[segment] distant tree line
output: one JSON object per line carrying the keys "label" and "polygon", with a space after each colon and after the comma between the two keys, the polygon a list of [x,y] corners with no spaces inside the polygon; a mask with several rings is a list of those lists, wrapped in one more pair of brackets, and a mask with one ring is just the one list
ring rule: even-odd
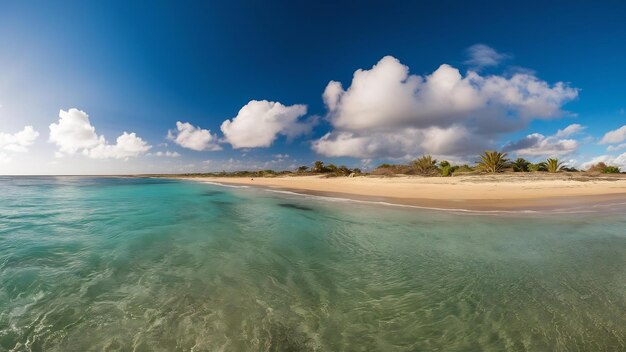
{"label": "distant tree line", "polygon": [[[446,160],[438,161],[430,155],[425,155],[407,164],[381,164],[370,173],[374,175],[392,175],[397,174],[446,177],[456,175],[486,173],[517,172],[546,172],[550,173],[567,172],[581,172],[575,168],[565,166],[563,162],[557,158],[549,158],[544,161],[533,163],[523,158],[518,158],[514,160],[509,160],[506,153],[495,151],[485,151],[473,165],[464,164],[460,165],[455,165]],[[360,168],[349,168],[344,165],[337,166],[331,163],[326,165],[323,161],[315,161],[311,167],[305,165],[297,167],[295,171],[275,171],[270,169],[254,171],[240,171],[184,174],[183,176],[196,177],[204,176],[217,177],[269,177],[295,175],[325,175],[329,177],[346,177],[364,175]],[[595,173],[614,174],[621,173],[620,167],[608,165],[603,162],[599,162],[589,168],[586,172]]]}
{"label": "distant tree line", "polygon": [[295,171],[284,170],[282,171],[277,171],[269,169],[253,171],[227,171],[203,173],[191,173],[181,174],[181,176],[194,177],[247,177],[251,178],[258,177],[265,177],[305,175],[317,175],[321,174],[330,177],[353,176],[363,175],[362,170],[358,168],[349,168],[345,165],[337,166],[331,163],[326,165],[321,161],[315,161],[312,167],[310,167],[305,165],[297,167]]}
{"label": "distant tree line", "polygon": [[313,163],[313,167],[303,166],[298,167],[297,172],[301,174],[305,173],[316,174],[326,174],[330,176],[343,176],[358,175],[362,174],[362,170],[358,168],[351,169],[345,166],[346,165],[337,166],[333,164],[329,164],[325,165],[323,161],[316,161]]}
{"label": "distant tree line", "polygon": [[[372,174],[384,175],[399,174],[403,174],[427,176],[451,176],[457,174],[482,173],[498,173],[507,171],[520,172],[546,172],[550,173],[567,172],[580,172],[575,168],[565,166],[563,162],[557,158],[549,158],[543,162],[533,163],[523,158],[518,158],[514,160],[509,160],[506,153],[495,151],[485,151],[480,157],[478,161],[472,166],[466,164],[462,165],[453,165],[449,162],[444,160],[440,161],[433,159],[431,155],[425,155],[408,164],[382,164],[372,171]],[[610,166],[601,162],[594,165],[586,171],[596,173],[620,173],[620,168],[616,166]]]}

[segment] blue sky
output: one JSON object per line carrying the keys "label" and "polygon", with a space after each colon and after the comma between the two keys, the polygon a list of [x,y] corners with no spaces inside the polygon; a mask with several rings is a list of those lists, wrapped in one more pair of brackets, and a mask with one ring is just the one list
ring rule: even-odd
{"label": "blue sky", "polygon": [[626,166],[626,113],[626,20],[626,5],[618,1],[573,3],[564,1],[519,3],[462,1],[352,2],[149,2],[68,2],[4,1],[0,5],[0,174],[60,174],[212,171],[265,168],[283,169],[320,160],[353,166],[372,166],[384,161],[402,162],[425,153],[460,162],[472,161],[480,150],[497,148],[535,160],[555,155],[580,167],[593,159]]}

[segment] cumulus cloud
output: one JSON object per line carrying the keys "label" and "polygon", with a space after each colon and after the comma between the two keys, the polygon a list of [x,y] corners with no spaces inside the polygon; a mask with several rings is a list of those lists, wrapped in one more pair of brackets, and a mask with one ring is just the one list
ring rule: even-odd
{"label": "cumulus cloud", "polygon": [[510,152],[514,152],[518,155],[523,156],[545,156],[550,157],[567,155],[573,153],[578,149],[579,145],[578,141],[574,139],[564,139],[579,133],[586,127],[578,124],[572,124],[563,129],[558,130],[556,134],[551,136],[544,136],[543,134],[535,133],[529,135],[515,142],[509,143],[503,147],[504,151]]}
{"label": "cumulus cloud", "polygon": [[148,151],[152,147],[144,141],[134,133],[123,132],[116,140],[116,144],[112,145],[105,143],[100,144],[93,148],[89,149],[86,154],[90,157],[100,159],[110,158],[121,159],[125,159],[138,156]]}
{"label": "cumulus cloud", "polygon": [[448,128],[431,127],[426,129],[406,128],[401,130],[366,133],[354,132],[329,132],[320,139],[312,143],[313,150],[320,154],[331,157],[351,156],[365,159],[375,157],[408,158],[418,152],[444,156],[465,155],[467,150],[481,150],[492,145],[493,140],[475,138],[469,130],[461,126],[452,126]]}
{"label": "cumulus cloud", "polygon": [[90,122],[88,114],[78,109],[73,108],[66,111],[60,109],[59,116],[59,122],[49,125],[50,133],[49,141],[57,145],[58,151],[54,154],[58,157],[74,154],[80,152],[88,157],[101,159],[106,158],[125,159],[138,156],[148,151],[152,147],[134,133],[123,132],[117,139],[114,145],[109,144],[103,136],[96,133],[95,128]]}
{"label": "cumulus cloud", "polygon": [[570,154],[577,150],[578,146],[578,141],[571,139],[559,139],[554,136],[547,137],[538,133],[533,133],[516,142],[505,145],[503,149],[508,152],[514,152],[520,156],[558,156]]}
{"label": "cumulus cloud", "polygon": [[482,44],[476,44],[471,46],[467,49],[467,53],[469,58],[465,63],[475,68],[479,68],[491,66],[497,66],[503,61],[510,58],[511,56],[507,54],[503,54],[498,52],[494,49],[486,45]]}
{"label": "cumulus cloud", "polygon": [[269,147],[276,139],[279,135],[283,135],[290,139],[306,133],[310,132],[315,122],[314,118],[303,122],[300,118],[306,114],[308,108],[304,105],[296,105],[286,106],[278,102],[252,100],[247,104],[241,108],[236,117],[231,120],[227,120],[222,123],[221,128],[226,140],[236,149],[243,148]]}
{"label": "cumulus cloud", "polygon": [[[409,74],[409,68],[393,57],[387,55],[369,70],[358,69],[354,74],[351,85],[345,90],[340,82],[330,81],[322,95],[328,111],[328,118],[335,130],[313,143],[313,150],[327,156],[351,156],[363,158],[380,157],[393,157],[424,152],[469,155],[491,145],[500,134],[522,129],[533,119],[548,119],[563,116],[562,105],[578,96],[578,90],[561,82],[551,85],[528,73],[517,73],[510,77],[496,76],[483,76],[471,71],[464,76],[456,68],[444,64],[431,74],[423,77]],[[576,127],[572,127],[567,133],[573,133]]]}
{"label": "cumulus cloud", "polygon": [[[39,134],[32,126],[26,126],[20,131],[12,134],[0,132],[0,149],[13,152],[26,152],[28,149],[35,141],[38,138]],[[5,160],[7,160],[9,156],[5,156]]]}
{"label": "cumulus cloud", "polygon": [[218,142],[218,137],[215,135],[209,130],[194,126],[190,123],[178,121],[176,124],[176,130],[169,130],[168,133],[167,138],[171,140],[182,147],[198,151],[217,151],[222,149]]}
{"label": "cumulus cloud", "polygon": [[96,135],[95,127],[90,124],[89,117],[85,112],[73,108],[66,111],[60,109],[59,116],[59,122],[50,124],[50,134],[49,141],[56,144],[60,153],[73,154],[81,150],[86,150],[104,143],[104,137]]}
{"label": "cumulus cloud", "polygon": [[599,143],[602,144],[611,144],[620,143],[626,140],[626,125],[625,125],[617,129],[607,132],[600,141]]}

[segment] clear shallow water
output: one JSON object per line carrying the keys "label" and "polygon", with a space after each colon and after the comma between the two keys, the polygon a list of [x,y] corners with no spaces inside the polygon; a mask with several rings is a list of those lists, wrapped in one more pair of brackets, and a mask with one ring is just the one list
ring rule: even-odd
{"label": "clear shallow water", "polygon": [[0,178],[0,351],[86,351],[90,350],[149,351],[409,351],[433,350],[450,351],[613,351],[626,350],[626,216],[624,212],[546,215],[511,214],[491,215],[463,214],[377,206],[351,202],[333,202],[253,189],[238,189],[198,183],[161,180],[112,178]]}

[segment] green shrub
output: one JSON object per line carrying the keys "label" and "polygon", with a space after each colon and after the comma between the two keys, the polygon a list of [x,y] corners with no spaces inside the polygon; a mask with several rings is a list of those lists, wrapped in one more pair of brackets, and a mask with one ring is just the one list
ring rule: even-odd
{"label": "green shrub", "polygon": [[452,168],[449,164],[441,167],[440,168],[441,174],[443,177],[447,177],[451,176],[453,172]]}
{"label": "green shrub", "polygon": [[602,173],[610,174],[614,174],[619,173],[621,172],[619,167],[615,166],[606,166],[602,171]]}
{"label": "green shrub", "polygon": [[425,155],[412,162],[412,166],[416,174],[427,176],[434,176],[438,174],[439,170],[437,166],[437,161],[429,155]]}
{"label": "green shrub", "polygon": [[516,172],[530,172],[529,167],[531,163],[523,158],[518,158],[512,163],[513,169]]}
{"label": "green shrub", "polygon": [[546,164],[543,162],[539,162],[541,163],[529,163],[528,167],[528,171],[531,172],[547,171]]}
{"label": "green shrub", "polygon": [[619,167],[605,164],[604,162],[600,162],[596,164],[591,166],[588,170],[588,171],[593,172],[599,172],[608,174],[613,173],[620,173],[621,171]]}
{"label": "green shrub", "polygon": [[472,167],[468,165],[464,164],[464,165],[454,167],[453,173],[454,175],[466,173],[471,173],[475,171],[476,170]]}

